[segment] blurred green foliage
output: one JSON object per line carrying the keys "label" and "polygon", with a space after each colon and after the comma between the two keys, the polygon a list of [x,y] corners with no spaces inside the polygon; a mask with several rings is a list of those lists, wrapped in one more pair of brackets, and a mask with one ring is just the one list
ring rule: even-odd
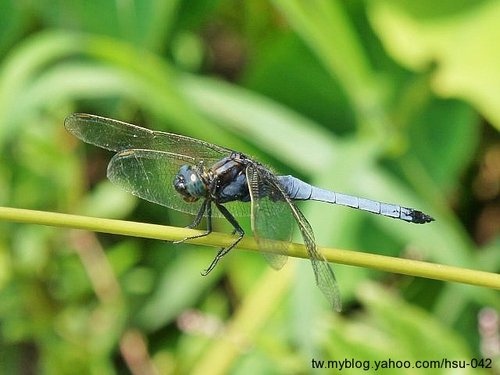
{"label": "blurred green foliage", "polygon": [[[322,187],[416,207],[435,216],[435,224],[416,226],[349,210],[311,203],[302,207],[313,226],[319,244],[407,257],[495,272],[500,268],[499,212],[500,118],[500,56],[498,47],[500,3],[496,1],[410,1],[260,0],[244,2],[223,0],[174,1],[144,0],[121,2],[90,0],[69,2],[0,0],[0,200],[2,205],[187,226],[192,218],[135,199],[104,180],[109,153],[78,143],[62,126],[65,116],[76,111],[94,113],[158,129],[189,135],[248,153],[275,167],[281,173],[292,173]],[[199,275],[215,253],[213,249],[2,222],[0,226],[0,372],[61,374],[168,373],[312,373],[311,360],[431,360],[491,357],[499,370],[499,348],[487,343],[498,338],[499,297],[497,291],[379,273],[335,265],[346,312],[335,316],[315,288],[309,263],[297,260],[297,267],[278,272],[268,271],[262,258],[235,250],[206,278]],[[231,230],[221,221],[216,230]],[[485,328],[497,316],[497,326]],[[482,373],[470,368],[463,372]]]}

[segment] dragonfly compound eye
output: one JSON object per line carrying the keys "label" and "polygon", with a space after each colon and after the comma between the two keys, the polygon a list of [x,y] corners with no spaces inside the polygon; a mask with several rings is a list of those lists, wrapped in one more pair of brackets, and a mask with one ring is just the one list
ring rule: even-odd
{"label": "dragonfly compound eye", "polygon": [[205,196],[207,190],[205,185],[203,181],[200,177],[196,170],[193,169],[192,166],[187,165],[183,165],[179,170],[173,181],[174,187],[177,192],[182,195],[183,199],[188,202],[194,202],[201,198]]}

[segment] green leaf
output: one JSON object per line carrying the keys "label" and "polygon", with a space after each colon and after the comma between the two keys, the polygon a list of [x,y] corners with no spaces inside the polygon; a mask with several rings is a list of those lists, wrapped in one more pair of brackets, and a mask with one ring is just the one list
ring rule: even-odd
{"label": "green leaf", "polygon": [[[389,54],[407,68],[419,71],[435,66],[432,78],[432,87],[437,94],[449,98],[459,98],[468,102],[480,112],[496,127],[500,130],[500,97],[497,89],[500,85],[500,51],[497,47],[500,36],[500,25],[498,21],[500,14],[500,5],[499,1],[477,2],[466,8],[459,2],[457,8],[451,7],[437,14],[423,13],[416,15],[410,2],[372,1],[368,12],[373,25]],[[426,1],[422,8],[431,9],[435,7],[436,2]]]}

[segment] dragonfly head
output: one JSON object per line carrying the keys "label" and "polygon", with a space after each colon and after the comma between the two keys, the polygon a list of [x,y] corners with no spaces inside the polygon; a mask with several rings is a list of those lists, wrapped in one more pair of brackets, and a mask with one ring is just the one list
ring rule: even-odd
{"label": "dragonfly head", "polygon": [[192,166],[188,165],[184,165],[180,167],[180,168],[173,182],[175,190],[182,196],[185,201],[190,202],[194,202],[201,198],[206,197],[207,188],[199,173],[197,169]]}

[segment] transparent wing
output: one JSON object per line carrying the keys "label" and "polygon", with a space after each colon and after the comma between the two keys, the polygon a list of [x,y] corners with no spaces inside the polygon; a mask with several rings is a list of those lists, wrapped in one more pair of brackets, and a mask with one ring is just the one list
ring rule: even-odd
{"label": "transparent wing", "polygon": [[[287,245],[291,240],[293,229],[293,217],[285,199],[276,199],[275,188],[272,184],[273,181],[268,179],[258,167],[248,166],[246,172],[247,179],[251,200],[251,222],[254,235],[263,255],[271,266],[276,269],[282,268],[287,259]],[[284,241],[278,243],[272,240]],[[272,253],[265,251],[271,249]]]}
{"label": "transparent wing", "polygon": [[333,271],[326,259],[318,252],[312,228],[302,213],[288,196],[278,180],[270,171],[260,166],[255,165],[247,168],[247,173],[252,201],[252,219],[253,229],[260,247],[264,250],[268,246],[273,246],[272,242],[265,239],[277,239],[286,241],[290,240],[292,224],[294,220],[298,225],[312,265],[317,285],[335,310],[340,311],[341,307],[340,291]]}
{"label": "transparent wing", "polygon": [[221,158],[230,154],[231,150],[192,138],[175,134],[151,130],[116,120],[89,114],[76,113],[69,116],[65,119],[65,128],[71,133],[85,142],[116,152],[129,149],[147,149],[168,152],[183,155],[194,158],[198,161],[203,160],[210,164],[214,163]]}
{"label": "transparent wing", "polygon": [[289,203],[299,227],[310,258],[316,279],[316,283],[331,305],[336,311],[341,312],[342,306],[339,287],[333,271],[326,259],[318,252],[312,229],[309,223],[297,206],[290,200],[288,200]]}
{"label": "transparent wing", "polygon": [[[148,201],[189,214],[196,215],[201,207],[203,200],[191,203],[184,201],[173,185],[174,178],[183,164],[196,164],[194,159],[183,155],[179,155],[161,151],[136,149],[120,151],[111,160],[108,166],[107,175],[110,180],[132,194]],[[236,216],[249,215],[249,209],[241,202],[225,205]],[[215,209],[211,215],[218,218],[223,216]]]}

